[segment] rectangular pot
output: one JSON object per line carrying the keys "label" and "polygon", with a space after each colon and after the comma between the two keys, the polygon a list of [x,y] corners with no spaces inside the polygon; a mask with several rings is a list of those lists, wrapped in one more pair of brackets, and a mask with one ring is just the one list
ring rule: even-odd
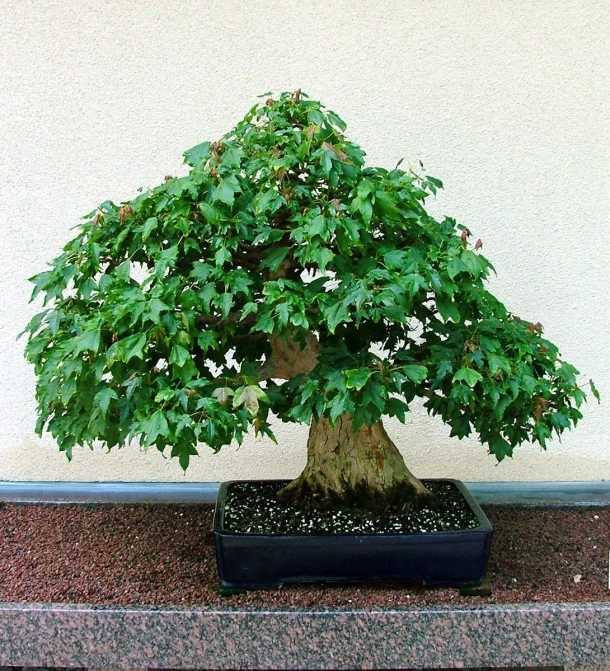
{"label": "rectangular pot", "polygon": [[369,534],[356,533],[334,534],[303,534],[283,535],[227,532],[224,528],[224,509],[229,482],[223,483],[219,491],[214,519],[213,530],[220,581],[223,587],[252,589],[275,588],[287,582],[326,582],[382,580],[397,580],[420,581],[429,586],[458,586],[479,584],[485,576],[492,534],[492,526],[481,509],[462,482],[455,480],[445,480],[456,485],[479,521],[479,527],[458,531]]}

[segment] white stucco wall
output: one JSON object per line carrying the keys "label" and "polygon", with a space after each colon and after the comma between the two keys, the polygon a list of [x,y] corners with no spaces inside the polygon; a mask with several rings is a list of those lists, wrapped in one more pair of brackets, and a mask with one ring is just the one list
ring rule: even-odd
{"label": "white stucco wall", "polygon": [[69,465],[50,439],[35,438],[34,374],[22,357],[23,342],[14,339],[36,309],[27,303],[31,288],[26,280],[58,253],[79,217],[107,198],[120,201],[180,170],[182,151],[206,139],[215,139],[231,128],[263,92],[302,89],[339,113],[348,123],[348,135],[363,146],[371,163],[391,167],[402,157],[414,164],[421,159],[430,173],[444,180],[446,188],[433,206],[435,212],[455,216],[484,241],[484,251],[499,272],[491,287],[516,314],[541,322],[568,360],[597,381],[604,404],[588,403],[581,426],[547,451],[524,447],[499,467],[477,442],[450,440],[445,426],[415,411],[406,427],[390,425],[390,430],[416,474],[478,480],[598,480],[610,478],[610,48],[610,4],[605,0],[388,0],[376,2],[297,0],[244,2],[180,0],[84,2],[80,0],[4,0],[0,12],[0,480],[219,480],[237,477],[295,476],[304,463],[304,427],[278,426],[279,447],[253,438],[239,450],[228,448],[215,456],[204,449],[187,474],[155,451],[143,456],[136,447],[110,453],[79,451]]}

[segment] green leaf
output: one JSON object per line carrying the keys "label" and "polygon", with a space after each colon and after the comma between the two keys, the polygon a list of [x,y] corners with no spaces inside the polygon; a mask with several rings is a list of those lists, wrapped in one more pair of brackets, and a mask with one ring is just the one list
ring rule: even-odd
{"label": "green leaf", "polygon": [[512,457],[513,450],[509,443],[501,436],[495,436],[489,441],[490,451],[496,458],[500,462],[507,457]]}
{"label": "green leaf", "polygon": [[494,377],[500,370],[507,374],[511,374],[511,369],[509,361],[506,358],[492,353],[487,356],[491,373]]}
{"label": "green leaf", "polygon": [[81,335],[74,338],[74,344],[73,353],[76,357],[84,351],[98,352],[100,344],[101,331],[99,328],[94,331],[86,331]]}
{"label": "green leaf", "polygon": [[445,322],[451,320],[457,323],[460,321],[460,314],[454,301],[449,297],[439,294],[435,294],[436,306],[438,311]]}
{"label": "green leaf", "polygon": [[237,169],[240,167],[241,161],[244,156],[244,151],[240,148],[236,146],[228,146],[222,156],[221,164],[228,167]]}
{"label": "green leaf", "polygon": [[360,227],[357,222],[352,219],[348,217],[342,217],[340,221],[349,239],[354,243],[360,241]]}
{"label": "green leaf", "polygon": [[146,221],[143,227],[142,234],[142,241],[146,241],[154,229],[157,228],[158,223],[158,219],[155,217],[149,217]]}
{"label": "green leaf", "polygon": [[420,365],[413,365],[409,364],[404,366],[400,369],[403,374],[410,380],[418,384],[422,383],[426,379],[428,372],[427,367]]}
{"label": "green leaf", "polygon": [[336,421],[345,411],[348,399],[348,395],[344,394],[337,394],[333,399],[330,406],[330,419],[333,425]]}
{"label": "green leaf", "polygon": [[50,313],[48,317],[48,324],[51,334],[56,335],[59,329],[63,315],[63,313],[59,310],[55,310]]}
{"label": "green leaf", "polygon": [[369,404],[376,407],[382,413],[385,409],[387,393],[385,386],[376,383],[372,380],[363,388],[363,400],[365,404]]}
{"label": "green leaf", "polygon": [[127,363],[134,357],[141,359],[143,359],[143,350],[146,344],[146,338],[145,334],[137,334],[137,333],[121,340],[116,343],[121,360]]}
{"label": "green leaf", "polygon": [[565,429],[570,428],[571,424],[570,420],[566,412],[562,411],[557,411],[550,414],[551,423],[558,433],[559,433]]}
{"label": "green leaf", "polygon": [[306,329],[309,327],[309,322],[305,314],[297,312],[290,315],[290,321],[294,326]]}
{"label": "green leaf", "polygon": [[485,259],[481,256],[468,249],[463,249],[461,253],[460,260],[469,273],[475,277],[479,277],[485,269],[486,264]]}
{"label": "green leaf", "polygon": [[196,261],[194,265],[193,269],[190,274],[190,277],[193,277],[202,282],[206,282],[210,274],[214,269],[214,267],[207,263]]}
{"label": "green leaf", "polygon": [[411,273],[408,275],[404,276],[404,281],[408,288],[409,294],[414,299],[419,291],[423,290],[427,291],[428,286],[424,277],[418,273]]}
{"label": "green leaf", "polygon": [[263,214],[268,211],[274,212],[282,205],[283,199],[278,192],[273,189],[269,189],[255,197],[253,206],[255,214],[258,216]]}
{"label": "green leaf", "polygon": [[188,150],[184,154],[184,159],[187,164],[194,167],[198,164],[202,163],[209,155],[211,151],[211,143],[206,141]]}
{"label": "green leaf", "polygon": [[272,273],[276,272],[286,257],[291,248],[288,247],[279,247],[275,248],[272,248],[261,265],[262,268],[268,268]]}
{"label": "green leaf", "polygon": [[289,309],[287,303],[279,303],[276,308],[276,312],[279,319],[279,323],[283,326],[287,326],[289,318]]}
{"label": "green leaf", "polygon": [[221,180],[214,190],[213,197],[213,201],[219,201],[224,203],[231,207],[233,206],[236,191],[240,191],[239,186],[234,179],[226,178]]}
{"label": "green leaf", "polygon": [[391,306],[386,307],[384,313],[385,318],[390,322],[395,323],[399,323],[403,324],[407,323],[407,314],[405,311],[405,307],[403,306],[389,305]]}
{"label": "green leaf", "polygon": [[169,363],[177,365],[178,367],[182,367],[187,361],[191,359],[190,355],[187,349],[181,346],[176,344],[172,348],[169,360]]}
{"label": "green leaf", "polygon": [[512,402],[512,397],[507,395],[502,395],[495,404],[493,411],[494,411],[494,415],[498,420],[502,419],[506,410]]}
{"label": "green leaf", "polygon": [[389,252],[384,255],[384,262],[385,266],[389,269],[395,269],[404,267],[404,263],[406,256],[406,252],[399,250],[394,250]]}
{"label": "green leaf", "polygon": [[165,402],[174,398],[175,393],[174,390],[169,388],[166,388],[161,390],[156,394],[155,399],[155,403]]}
{"label": "green leaf", "polygon": [[205,331],[199,335],[197,339],[197,343],[204,353],[211,349],[216,349],[218,345],[217,337],[213,331]]}
{"label": "green leaf", "polygon": [[323,170],[326,177],[328,178],[332,169],[332,160],[334,155],[331,149],[325,149],[320,156],[320,164]]}
{"label": "green leaf", "polygon": [[121,281],[128,282],[130,278],[130,261],[126,260],[115,268],[114,273],[115,277]]}
{"label": "green leaf", "polygon": [[16,339],[18,339],[27,332],[34,334],[40,327],[45,316],[49,313],[50,309],[47,309],[35,315],[34,315],[24,330],[20,332]]}
{"label": "green leaf", "polygon": [[447,265],[447,273],[452,281],[460,272],[467,272],[468,270],[467,268],[458,257],[452,257],[449,261]]}
{"label": "green leaf", "polygon": [[402,216],[393,197],[390,193],[378,190],[375,194],[375,208],[381,215],[385,219],[392,221],[402,221]]}
{"label": "green leaf", "polygon": [[81,285],[80,290],[81,294],[86,301],[90,300],[91,294],[98,288],[96,283],[93,279],[89,278]]}
{"label": "green leaf", "polygon": [[436,187],[440,189],[444,188],[443,187],[443,182],[439,179],[428,175],[427,177],[426,175],[426,180]]}
{"label": "green leaf", "polygon": [[358,198],[357,210],[359,211],[364,221],[367,225],[370,224],[372,218],[373,210],[372,202],[368,199],[364,199]]}
{"label": "green leaf", "polygon": [[244,305],[241,314],[240,321],[242,321],[250,314],[257,313],[259,305],[254,302],[249,302]]}
{"label": "green leaf", "polygon": [[601,403],[601,397],[598,390],[595,385],[592,379],[589,380],[589,386],[590,384],[591,391],[594,397],[598,402],[599,403]]}
{"label": "green leaf", "polygon": [[406,414],[409,409],[408,405],[401,400],[396,398],[390,398],[387,405],[388,413],[391,417],[396,416],[403,424],[406,419]]}
{"label": "green leaf", "polygon": [[372,375],[374,371],[368,368],[361,368],[357,369],[346,370],[345,372],[347,380],[346,385],[347,388],[358,390],[362,389]]}
{"label": "green leaf", "polygon": [[347,307],[342,303],[334,303],[325,313],[326,323],[330,332],[333,333],[339,324],[352,321]]}
{"label": "green leaf", "polygon": [[335,113],[329,110],[327,113],[327,116],[330,122],[337,127],[341,132],[345,131],[347,126],[343,120]]}
{"label": "green leaf", "polygon": [[476,371],[470,368],[462,367],[455,374],[452,379],[453,383],[461,381],[465,381],[467,385],[472,388],[479,382],[483,379],[482,375]]}
{"label": "green leaf", "polygon": [[161,276],[168,268],[173,267],[176,261],[178,254],[178,247],[179,246],[175,245],[171,247],[162,251],[156,264],[155,269],[157,275]]}
{"label": "green leaf", "polygon": [[207,283],[198,294],[201,299],[206,310],[209,310],[211,302],[214,298],[218,296],[215,284],[211,283]]}
{"label": "green leaf", "polygon": [[326,220],[324,215],[319,215],[314,218],[309,227],[309,233],[310,237],[317,235],[319,235],[323,238],[325,238],[328,231]]}
{"label": "green leaf", "polygon": [[441,361],[439,365],[436,377],[439,380],[443,378],[448,374],[453,372],[453,366],[450,362],[446,361]]}
{"label": "green leaf", "polygon": [[228,249],[224,247],[220,247],[214,256],[215,263],[217,267],[222,267],[226,263],[230,262],[232,260],[232,256]]}
{"label": "green leaf", "polygon": [[275,327],[275,322],[273,316],[271,312],[267,311],[259,315],[256,321],[255,326],[256,329],[265,333],[272,333]]}
{"label": "green leaf", "polygon": [[233,305],[233,294],[226,292],[220,295],[217,302],[223,318],[226,318],[229,314]]}
{"label": "green leaf", "polygon": [[98,407],[102,414],[102,415],[106,416],[111,400],[114,399],[118,399],[118,396],[115,390],[109,387],[106,387],[97,393],[94,399],[94,407]]}
{"label": "green leaf", "polygon": [[169,428],[165,413],[161,410],[157,410],[148,418],[141,423],[141,428],[145,435],[146,436],[144,444],[148,446],[155,442],[159,436],[169,436]]}
{"label": "green leaf", "polygon": [[187,470],[190,462],[190,456],[198,456],[198,451],[194,446],[190,445],[183,445],[178,456],[179,463],[181,468],[185,471]]}
{"label": "green leaf", "polygon": [[214,225],[218,225],[220,223],[225,219],[225,215],[221,210],[206,202],[201,202],[197,205],[199,209],[207,221]]}
{"label": "green leaf", "polygon": [[569,384],[576,387],[576,378],[579,372],[576,368],[567,362],[563,361],[559,367],[556,372],[557,376],[564,380]]}
{"label": "green leaf", "polygon": [[156,298],[154,298],[149,301],[148,306],[148,313],[151,319],[154,323],[159,324],[161,320],[160,319],[160,313],[171,309],[164,302]]}
{"label": "green leaf", "polygon": [[40,292],[45,289],[52,275],[52,271],[47,271],[38,274],[32,277],[27,280],[35,284],[35,286],[30,298],[30,301],[33,301]]}
{"label": "green leaf", "polygon": [[332,251],[325,247],[318,247],[313,251],[311,255],[312,259],[318,266],[321,272],[325,272],[326,268],[334,259],[334,255]]}
{"label": "green leaf", "polygon": [[317,379],[310,378],[300,387],[301,397],[301,402],[304,403],[317,391],[319,387],[319,383]]}

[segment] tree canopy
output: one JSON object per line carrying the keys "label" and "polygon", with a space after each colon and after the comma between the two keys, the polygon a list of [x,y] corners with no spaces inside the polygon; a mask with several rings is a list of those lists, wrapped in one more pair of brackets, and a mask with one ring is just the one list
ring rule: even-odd
{"label": "tree canopy", "polygon": [[[218,450],[250,429],[272,437],[270,412],[288,423],[351,414],[356,429],[388,415],[404,422],[413,399],[423,396],[427,410],[451,426],[451,435],[461,438],[475,432],[499,461],[512,454],[513,448],[527,440],[545,445],[550,438],[577,423],[585,394],[577,383],[575,367],[561,360],[557,347],[543,337],[541,326],[515,317],[484,286],[492,267],[467,229],[449,217],[437,222],[423,205],[442,185],[438,179],[408,170],[364,166],[364,151],[344,136],[346,125],[337,115],[298,91],[259,103],[219,142],[205,142],[184,153],[188,175],[172,178],[119,206],[107,200],[89,214],[48,270],[33,277],[33,299],[42,291],[46,309],[31,320],[26,355],[37,373],[38,433],[49,430],[70,458],[73,446],[99,440],[113,448],[138,437],[142,446],[169,447],[185,469],[200,442]],[[269,369],[273,340],[316,345],[317,361],[312,371],[282,376]]]}

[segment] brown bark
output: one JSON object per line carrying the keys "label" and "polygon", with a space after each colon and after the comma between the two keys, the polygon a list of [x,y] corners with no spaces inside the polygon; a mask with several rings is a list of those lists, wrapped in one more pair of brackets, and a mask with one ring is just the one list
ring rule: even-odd
{"label": "brown bark", "polygon": [[[334,503],[353,503],[364,506],[383,509],[389,505],[409,506],[415,502],[432,500],[432,495],[418,479],[408,470],[400,453],[386,432],[381,421],[354,430],[351,415],[343,414],[333,426],[329,419],[312,420],[308,441],[308,455],[306,467],[300,476],[279,492],[279,499],[292,500],[302,505],[330,505]],[[271,335],[270,342],[272,353],[259,374],[259,380],[275,378],[289,379],[299,374],[311,372],[317,364],[321,347],[315,335],[309,332],[303,342],[291,337],[286,340]]]}
{"label": "brown bark", "polygon": [[272,353],[260,372],[259,379],[264,380],[273,378],[282,379],[290,379],[300,374],[311,372],[317,364],[321,347],[315,335],[311,332],[307,332],[303,346],[298,339],[291,336],[285,340],[276,335],[270,336],[270,342]]}
{"label": "brown bark", "polygon": [[343,414],[333,426],[327,418],[312,422],[309,435],[307,464],[302,474],[279,492],[279,499],[297,501],[303,504],[310,502],[315,505],[339,503],[355,504],[370,508],[383,509],[389,505],[410,506],[415,503],[432,501],[432,495],[418,479],[408,470],[400,453],[386,432],[381,421],[354,430],[351,415]]}

